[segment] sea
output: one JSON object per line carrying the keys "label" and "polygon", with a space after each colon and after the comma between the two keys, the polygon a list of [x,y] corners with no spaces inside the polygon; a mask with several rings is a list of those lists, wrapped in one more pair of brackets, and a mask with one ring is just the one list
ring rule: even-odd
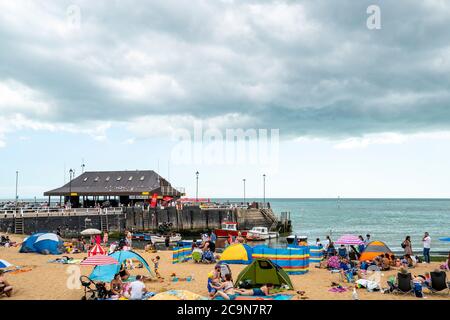
{"label": "sea", "polygon": [[[411,236],[413,251],[422,252],[422,240],[424,232],[429,232],[432,239],[431,252],[450,252],[450,242],[443,242],[438,238],[450,237],[450,199],[318,199],[281,199],[266,199],[275,213],[279,216],[282,212],[289,212],[293,227],[293,233],[298,235],[307,236],[309,241],[313,241],[317,238],[324,240],[328,234],[333,241],[343,234],[361,235],[365,238],[369,233],[372,240],[380,240],[384,242],[395,252],[402,252],[401,244],[407,235]],[[246,199],[246,202],[262,202],[263,199]],[[223,201],[244,201],[241,199],[219,199]]]}
{"label": "sea", "polygon": [[[438,238],[450,237],[450,199],[348,199],[344,198],[336,199],[311,199],[265,198],[277,216],[284,212],[289,212],[293,227],[293,233],[298,235],[307,236],[309,241],[314,241],[317,237],[323,241],[328,234],[334,240],[344,234],[363,235],[370,234],[372,240],[382,240],[395,252],[402,252],[401,244],[407,235],[411,235],[413,250],[419,253],[422,249],[422,239],[424,232],[429,232],[432,239],[431,252],[439,252],[444,253],[450,251],[450,242],[443,242]],[[210,199],[219,202],[242,202],[244,199],[230,198]],[[264,199],[248,198],[245,202],[262,202]],[[41,201],[46,199],[36,199]]]}

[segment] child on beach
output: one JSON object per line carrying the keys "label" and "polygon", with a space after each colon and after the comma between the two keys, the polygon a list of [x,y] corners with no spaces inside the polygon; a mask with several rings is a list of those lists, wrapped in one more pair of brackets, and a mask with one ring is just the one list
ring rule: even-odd
{"label": "child on beach", "polygon": [[159,270],[159,266],[160,256],[156,256],[156,257],[152,259],[152,261],[154,265],[154,270],[156,275],[158,279],[161,279],[162,278],[158,270]]}

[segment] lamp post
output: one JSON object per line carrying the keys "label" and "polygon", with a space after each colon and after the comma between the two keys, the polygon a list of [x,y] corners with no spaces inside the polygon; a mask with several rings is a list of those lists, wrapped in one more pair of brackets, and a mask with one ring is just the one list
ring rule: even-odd
{"label": "lamp post", "polygon": [[18,179],[19,171],[16,171],[16,182],[15,197],[15,210],[17,210],[18,200]]}
{"label": "lamp post", "polygon": [[197,170],[196,175],[196,202],[198,202],[198,185],[199,173]]}
{"label": "lamp post", "polygon": [[69,172],[69,208],[71,208],[71,196],[72,192],[71,191],[71,187],[72,175],[74,174],[74,170],[72,169],[70,169]]}
{"label": "lamp post", "polygon": [[243,182],[243,192],[244,190],[243,199],[244,204],[245,206],[246,198],[246,180],[244,177]]}
{"label": "lamp post", "polygon": [[266,174],[263,174],[263,206],[265,207],[266,202],[265,197],[265,182]]}
{"label": "lamp post", "polygon": [[82,173],[84,173],[85,165],[83,160],[83,162],[81,166]]}

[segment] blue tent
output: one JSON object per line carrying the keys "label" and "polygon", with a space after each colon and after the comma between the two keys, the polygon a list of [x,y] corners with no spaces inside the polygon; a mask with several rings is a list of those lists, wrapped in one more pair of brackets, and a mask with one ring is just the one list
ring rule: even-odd
{"label": "blue tent", "polygon": [[19,252],[24,253],[32,253],[51,254],[56,255],[64,253],[64,243],[62,239],[58,235],[51,233],[37,233],[32,235],[25,239],[23,243]]}
{"label": "blue tent", "polygon": [[134,259],[140,261],[151,274],[151,270],[148,264],[143,257],[133,251],[117,251],[109,255],[115,259],[120,263],[116,265],[112,265],[96,266],[89,277],[91,280],[98,281],[109,282],[113,280],[115,274],[117,274],[120,270],[121,265],[128,259]]}

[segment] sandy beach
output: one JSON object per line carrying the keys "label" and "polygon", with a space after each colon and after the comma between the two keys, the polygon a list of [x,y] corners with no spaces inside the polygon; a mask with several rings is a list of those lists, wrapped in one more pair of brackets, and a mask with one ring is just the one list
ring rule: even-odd
{"label": "sandy beach", "polygon": [[[0,258],[18,266],[33,269],[26,272],[6,274],[7,280],[14,286],[14,295],[10,298],[0,297],[0,300],[12,299],[19,300],[79,300],[83,295],[83,287],[69,289],[68,285],[76,274],[78,265],[67,265],[47,262],[59,256],[34,254],[30,253],[19,253],[19,247],[4,248],[0,246]],[[184,289],[207,297],[206,285],[208,272],[212,271],[214,265],[196,264],[191,261],[179,264],[172,264],[172,251],[158,251],[158,253],[147,253],[142,250],[135,250],[141,254],[152,267],[151,259],[157,255],[161,256],[160,268],[159,272],[164,279],[163,283],[157,280],[146,282],[147,290],[155,292],[162,292],[172,289]],[[314,268],[314,265],[310,265],[309,273],[302,275],[290,276],[296,290],[306,291],[305,298],[315,300],[352,300],[352,290],[341,293],[328,292],[332,282],[339,282],[339,276],[327,270]],[[357,289],[360,300],[419,300],[412,295],[403,295],[385,294],[378,292],[368,292],[364,289]],[[418,275],[438,268],[440,263],[435,262],[430,264],[420,264],[410,272],[414,275]],[[172,282],[169,276],[175,272],[180,278],[193,275],[194,280],[190,282]],[[450,295],[442,294],[430,294],[424,288],[425,299],[450,299]],[[383,273],[382,285],[385,286],[388,277],[397,273],[396,269]],[[231,265],[233,275],[237,276],[245,265]],[[90,275],[92,267],[79,266],[81,275]],[[134,269],[130,273],[134,275],[140,274],[146,275],[147,271],[143,269]],[[23,236],[11,236],[12,240],[20,242]],[[70,255],[79,260],[86,256],[85,254]],[[293,300],[300,300],[300,296],[296,295]],[[348,283],[343,283],[342,286],[348,286]]]}

